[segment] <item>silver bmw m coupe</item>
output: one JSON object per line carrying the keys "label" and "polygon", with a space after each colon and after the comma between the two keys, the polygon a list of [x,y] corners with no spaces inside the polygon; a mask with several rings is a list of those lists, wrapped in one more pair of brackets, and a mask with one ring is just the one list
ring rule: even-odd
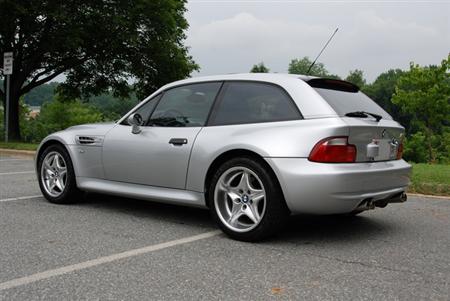
{"label": "silver bmw m coupe", "polygon": [[73,202],[79,199],[82,192],[96,192],[133,198],[208,208],[220,228],[232,238],[248,241],[258,241],[279,231],[290,215],[302,213],[317,214],[357,214],[366,210],[406,201],[405,191],[409,183],[410,165],[402,159],[404,128],[356,86],[344,81],[297,75],[275,74],[235,74],[229,75],[193,78],[170,83],[146,98],[116,123],[79,125],[50,135],[43,140],[37,152],[36,168],[40,187],[44,196],[51,202],[60,204]]}

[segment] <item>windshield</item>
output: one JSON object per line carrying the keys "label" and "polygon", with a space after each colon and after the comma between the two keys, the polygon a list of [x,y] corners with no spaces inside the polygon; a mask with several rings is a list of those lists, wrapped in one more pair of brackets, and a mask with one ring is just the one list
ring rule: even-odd
{"label": "windshield", "polygon": [[347,92],[329,89],[319,88],[314,88],[328,103],[335,111],[339,116],[344,116],[348,113],[358,111],[363,111],[372,113],[380,115],[384,119],[388,119],[392,120],[392,117],[377,104],[371,99],[362,92]]}

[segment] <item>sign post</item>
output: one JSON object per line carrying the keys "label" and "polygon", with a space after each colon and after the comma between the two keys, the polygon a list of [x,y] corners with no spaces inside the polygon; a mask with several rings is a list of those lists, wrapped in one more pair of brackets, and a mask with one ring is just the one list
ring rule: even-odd
{"label": "sign post", "polygon": [[5,112],[5,142],[8,142],[9,124],[9,117],[10,95],[10,76],[13,72],[13,52],[5,52],[4,54],[3,67],[3,74],[5,75],[6,79],[6,89]]}

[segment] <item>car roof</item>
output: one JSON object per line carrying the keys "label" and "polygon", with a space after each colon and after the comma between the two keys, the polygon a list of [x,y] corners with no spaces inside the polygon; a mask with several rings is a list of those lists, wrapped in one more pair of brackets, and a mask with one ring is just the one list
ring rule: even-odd
{"label": "car roof", "polygon": [[214,81],[237,80],[242,80],[274,82],[278,82],[281,80],[286,79],[297,78],[306,81],[318,77],[312,76],[296,74],[276,73],[237,73],[235,74],[214,75],[210,76],[201,76],[189,78],[173,82],[166,85],[160,89],[166,89],[170,87],[187,84],[201,82]]}

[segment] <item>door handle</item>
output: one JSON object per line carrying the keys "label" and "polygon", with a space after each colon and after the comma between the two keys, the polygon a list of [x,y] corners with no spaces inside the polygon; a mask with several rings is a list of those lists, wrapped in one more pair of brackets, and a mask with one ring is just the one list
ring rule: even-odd
{"label": "door handle", "polygon": [[169,144],[177,145],[181,145],[189,143],[187,142],[189,141],[185,138],[171,138],[169,142]]}

